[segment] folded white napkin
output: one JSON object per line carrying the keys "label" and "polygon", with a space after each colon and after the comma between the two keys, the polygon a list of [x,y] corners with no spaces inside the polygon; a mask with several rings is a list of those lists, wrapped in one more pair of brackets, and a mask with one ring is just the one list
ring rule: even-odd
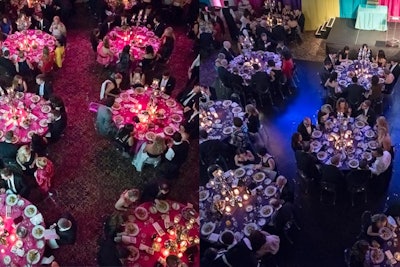
{"label": "folded white napkin", "polygon": [[30,220],[32,224],[37,225],[43,222],[43,217],[41,213],[36,214],[34,217],[33,216]]}
{"label": "folded white napkin", "polygon": [[219,235],[214,233],[211,233],[208,238],[211,242],[217,242],[219,238]]}
{"label": "folded white napkin", "polygon": [[18,248],[16,249],[16,253],[19,257],[23,257],[25,253],[25,252],[23,248]]}
{"label": "folded white napkin", "polygon": [[44,238],[47,240],[53,239],[57,239],[60,237],[57,234],[55,229],[45,229],[44,234]]}

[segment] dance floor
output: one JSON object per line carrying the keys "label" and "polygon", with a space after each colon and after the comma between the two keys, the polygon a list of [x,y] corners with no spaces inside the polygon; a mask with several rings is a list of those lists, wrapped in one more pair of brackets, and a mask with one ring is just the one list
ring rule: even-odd
{"label": "dance floor", "polygon": [[[128,159],[123,158],[110,142],[99,137],[94,130],[94,114],[88,111],[88,104],[99,100],[100,86],[107,76],[107,72],[95,64],[95,57],[89,41],[90,32],[95,23],[83,7],[79,7],[76,14],[71,20],[71,24],[68,30],[68,41],[65,61],[62,69],[56,72],[54,76],[54,92],[63,98],[66,105],[69,120],[65,135],[58,143],[50,147],[50,157],[55,164],[56,172],[52,186],[58,194],[53,197],[55,201],[48,200],[38,205],[40,211],[42,211],[47,222],[56,220],[61,213],[65,211],[71,212],[78,222],[78,232],[77,243],[72,246],[65,246],[53,252],[61,266],[96,266],[97,241],[102,231],[102,223],[105,216],[111,214],[114,210],[114,203],[125,188],[139,187],[156,179],[155,172],[151,167],[145,168],[141,176],[136,172]],[[181,178],[172,181],[171,198],[184,203],[190,202],[197,206],[198,202],[197,191],[199,182],[194,178],[198,176],[198,145],[195,141],[191,146],[190,155],[182,171]],[[192,41],[186,37],[184,28],[176,30],[177,40],[175,50],[170,63],[172,73],[177,79],[176,93],[183,88],[187,78],[187,70],[195,56],[190,50]]]}
{"label": "dance floor", "polygon": [[[344,266],[344,249],[352,245],[355,241],[360,229],[360,216],[365,209],[374,212],[382,211],[387,196],[400,191],[400,182],[396,177],[396,173],[400,171],[400,162],[394,161],[394,173],[388,194],[379,196],[368,193],[368,203],[364,205],[360,199],[352,209],[349,196],[339,196],[335,207],[320,202],[318,188],[314,188],[307,196],[296,187],[296,201],[299,212],[301,229],[292,248],[282,247],[278,255],[280,266],[295,267],[317,267],[321,266],[332,267]],[[278,161],[278,169],[284,175],[291,179],[296,179],[296,169],[294,155],[290,146],[290,140],[292,133],[296,131],[298,123],[306,116],[310,116],[315,121],[316,112],[322,104],[321,89],[317,73],[322,67],[322,63],[309,61],[297,61],[299,81],[298,88],[294,95],[276,107],[264,111],[263,128],[263,140],[265,140],[266,146]],[[384,111],[390,123],[393,144],[398,144],[400,140],[400,134],[399,130],[400,120],[398,116],[400,109],[400,104],[394,101],[400,94],[396,89],[394,94],[389,99],[385,99],[388,109]],[[214,71],[211,67],[214,58],[205,60],[201,72],[202,76],[212,77]],[[211,80],[207,78],[203,82],[210,82]]]}

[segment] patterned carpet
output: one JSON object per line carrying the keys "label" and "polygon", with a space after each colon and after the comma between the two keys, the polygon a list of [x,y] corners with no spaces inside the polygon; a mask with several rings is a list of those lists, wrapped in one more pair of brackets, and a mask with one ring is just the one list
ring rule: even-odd
{"label": "patterned carpet", "polygon": [[[112,145],[109,141],[101,138],[94,132],[94,114],[88,111],[88,104],[98,100],[101,82],[107,77],[107,73],[95,63],[95,57],[89,42],[90,29],[95,25],[85,8],[79,7],[68,31],[68,41],[65,61],[63,68],[54,74],[54,92],[63,98],[68,112],[68,125],[65,135],[62,140],[50,147],[50,158],[54,161],[56,168],[56,174],[53,183],[53,188],[57,193],[54,198],[55,202],[48,200],[37,205],[44,215],[46,222],[54,222],[62,212],[71,212],[78,224],[78,236],[76,245],[59,248],[54,254],[61,266],[96,266],[97,241],[102,229],[102,218],[114,210],[113,206],[119,195],[125,188],[141,187],[146,183],[156,179],[155,172],[151,167],[145,168],[141,176],[135,171],[129,160],[124,158]],[[198,142],[192,142],[191,149],[187,162],[183,167],[180,176],[172,182],[172,186],[170,198],[185,203],[190,202],[197,206],[198,198]],[[172,73],[177,79],[177,91],[182,90],[187,78],[187,70],[195,56],[191,51],[192,41],[186,38],[184,29],[176,29],[177,40],[175,50],[169,65]],[[155,71],[161,74],[163,66]]]}

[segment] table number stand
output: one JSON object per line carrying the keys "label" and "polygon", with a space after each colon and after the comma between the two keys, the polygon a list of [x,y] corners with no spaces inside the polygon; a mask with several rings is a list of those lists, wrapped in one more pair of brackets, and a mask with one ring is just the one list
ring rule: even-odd
{"label": "table number stand", "polygon": [[391,15],[390,20],[395,22],[395,25],[393,34],[392,39],[388,40],[389,30],[386,33],[386,41],[387,39],[386,46],[389,47],[399,47],[400,40],[398,39],[396,39],[396,35],[397,25],[400,20],[400,16],[392,16]]}

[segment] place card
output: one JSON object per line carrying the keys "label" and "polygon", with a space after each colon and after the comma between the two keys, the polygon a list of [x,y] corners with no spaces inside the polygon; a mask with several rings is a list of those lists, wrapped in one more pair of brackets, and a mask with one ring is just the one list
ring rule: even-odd
{"label": "place card", "polygon": [[60,237],[57,234],[55,229],[54,228],[52,229],[45,229],[44,232],[44,236],[45,240],[56,239]]}
{"label": "place card", "polygon": [[211,242],[217,242],[219,238],[219,235],[214,233],[211,233],[208,238]]}
{"label": "place card", "polygon": [[19,257],[23,257],[25,253],[25,252],[23,248],[18,248],[16,249],[16,253]]}
{"label": "place card", "polygon": [[173,225],[170,220],[170,216],[168,215],[162,215],[162,219],[164,220],[164,225],[165,229],[167,229],[171,226]]}
{"label": "place card", "polygon": [[392,252],[390,250],[386,250],[388,251],[385,251],[385,254],[390,261],[392,265],[396,264],[397,262],[394,258]]}
{"label": "place card", "polygon": [[132,236],[128,236],[124,235],[121,237],[123,242],[126,243],[131,243],[136,244],[137,240],[136,237]]}
{"label": "place card", "polygon": [[139,250],[146,251],[146,253],[153,255],[154,255],[154,249],[153,249],[150,247],[146,245],[141,243],[139,247]]}
{"label": "place card", "polygon": [[156,222],[152,224],[156,231],[157,231],[158,235],[163,236],[165,233],[163,229],[161,227],[158,222]]}
{"label": "place card", "polygon": [[7,204],[6,209],[6,218],[10,218],[11,216],[12,211],[11,210],[11,206],[8,206]]}
{"label": "place card", "polygon": [[193,208],[193,204],[189,203],[187,203],[187,207],[189,208]]}
{"label": "place card", "polygon": [[34,216],[35,217],[30,218],[31,223],[35,225],[37,225],[43,222],[43,217],[41,213],[39,213]]}

